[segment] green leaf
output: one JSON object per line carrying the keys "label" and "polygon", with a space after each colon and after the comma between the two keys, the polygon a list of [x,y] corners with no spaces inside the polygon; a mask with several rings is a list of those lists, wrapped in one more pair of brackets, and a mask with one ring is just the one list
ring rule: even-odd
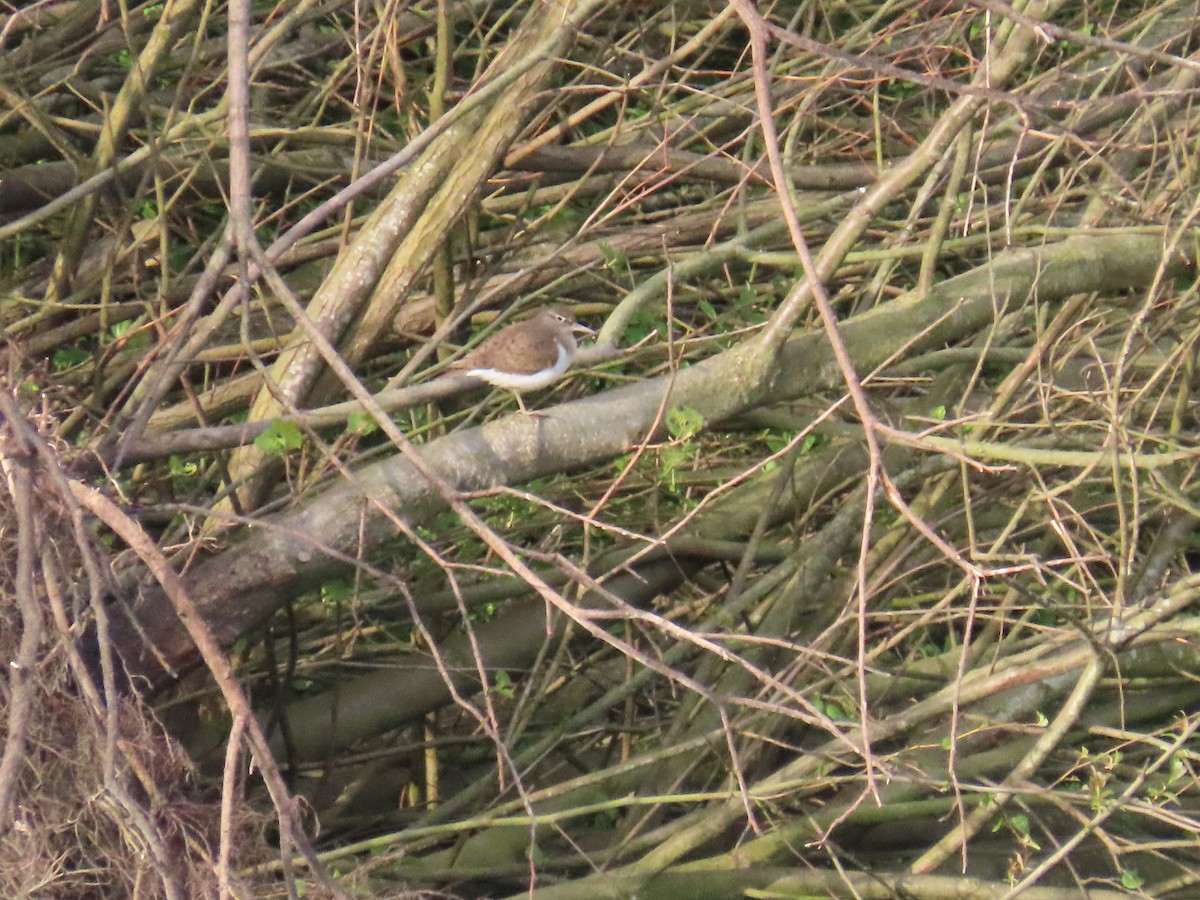
{"label": "green leaf", "polygon": [[694,451],[689,448],[678,446],[668,446],[661,449],[659,454],[661,465],[667,475],[670,488],[675,489],[675,474],[678,469],[690,462],[694,455]]}
{"label": "green leaf", "polygon": [[1014,830],[1020,835],[1027,838],[1030,834],[1028,817],[1026,815],[1017,813],[1010,817],[1010,823]]}
{"label": "green leaf", "polygon": [[195,462],[190,460],[186,460],[176,455],[169,456],[169,467],[170,473],[173,478],[184,478],[193,477],[199,473],[199,465]]}
{"label": "green leaf", "polygon": [[818,708],[828,717],[836,722],[847,722],[851,721],[851,717],[844,707],[839,703],[835,701],[827,699],[822,699],[817,701]]}
{"label": "green leaf", "polygon": [[348,416],[346,428],[347,432],[361,436],[366,436],[378,430],[378,423],[370,414],[364,411],[355,411]]}
{"label": "green leaf", "polygon": [[323,603],[336,603],[344,601],[351,595],[352,589],[352,584],[348,581],[339,579],[324,583],[320,589],[321,599]]}
{"label": "green leaf", "polygon": [[1122,869],[1121,879],[1123,887],[1130,890],[1136,890],[1141,888],[1145,883],[1144,879],[1134,869]]}
{"label": "green leaf", "polygon": [[1170,776],[1170,781],[1173,782],[1183,778],[1186,774],[1186,766],[1183,760],[1177,755],[1171,755],[1169,766]]}
{"label": "green leaf", "polygon": [[52,354],[52,362],[55,372],[62,372],[91,360],[92,354],[87,350],[71,347],[60,347]]}
{"label": "green leaf", "polygon": [[666,422],[668,431],[675,440],[686,441],[701,431],[704,425],[703,415],[693,408],[684,406],[673,408],[666,413]]}
{"label": "green leaf", "polygon": [[771,454],[775,454],[780,452],[787,446],[791,439],[786,433],[769,431],[764,434],[764,443]]}
{"label": "green leaf", "polygon": [[254,445],[260,452],[270,455],[281,456],[287,452],[298,449],[303,445],[303,436],[299,428],[293,423],[289,421],[276,419],[266,429],[255,438]]}
{"label": "green leaf", "polygon": [[628,257],[626,251],[615,248],[604,242],[599,242],[598,246],[605,259],[605,265],[609,270],[614,271],[622,270],[628,267]]}
{"label": "green leaf", "polygon": [[506,671],[499,670],[494,674],[493,685],[494,692],[506,698],[511,699],[514,697],[514,692],[512,680]]}
{"label": "green leaf", "polygon": [[631,318],[626,330],[626,336],[630,343],[636,343],[652,333],[666,334],[665,324],[659,311],[642,307],[638,307]]}

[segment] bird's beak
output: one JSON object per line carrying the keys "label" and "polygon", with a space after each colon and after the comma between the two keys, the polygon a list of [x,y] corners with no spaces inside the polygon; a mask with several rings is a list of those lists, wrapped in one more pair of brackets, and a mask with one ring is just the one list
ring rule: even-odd
{"label": "bird's beak", "polygon": [[576,333],[592,336],[596,334],[595,330],[583,324],[577,322],[572,324],[571,330]]}

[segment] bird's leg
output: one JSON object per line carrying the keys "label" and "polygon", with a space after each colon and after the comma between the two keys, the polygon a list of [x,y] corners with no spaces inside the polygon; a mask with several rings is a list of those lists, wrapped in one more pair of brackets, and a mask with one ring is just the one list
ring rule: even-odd
{"label": "bird's leg", "polygon": [[531,419],[537,419],[544,418],[545,414],[541,412],[528,410],[524,404],[520,393],[514,391],[513,394],[522,413]]}

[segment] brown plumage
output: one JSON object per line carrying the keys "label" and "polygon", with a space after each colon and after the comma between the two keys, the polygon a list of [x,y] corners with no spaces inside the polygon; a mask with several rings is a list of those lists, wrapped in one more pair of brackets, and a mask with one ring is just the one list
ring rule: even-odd
{"label": "brown plumage", "polygon": [[519,394],[548,386],[558,380],[570,366],[577,349],[575,333],[592,334],[592,329],[578,323],[570,311],[559,308],[546,308],[528,319],[505,327],[468,354],[451,364],[451,368],[514,393],[521,409],[526,410]]}

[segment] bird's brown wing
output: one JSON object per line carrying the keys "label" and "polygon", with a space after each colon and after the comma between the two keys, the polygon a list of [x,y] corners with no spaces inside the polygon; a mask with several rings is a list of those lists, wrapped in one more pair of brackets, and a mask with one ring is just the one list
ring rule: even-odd
{"label": "bird's brown wing", "polygon": [[522,328],[515,328],[511,331],[504,329],[451,365],[453,369],[495,368],[495,361],[500,358],[506,359],[505,370],[518,374],[532,374],[554,363],[557,354],[547,362],[545,347],[538,347],[538,336]]}

